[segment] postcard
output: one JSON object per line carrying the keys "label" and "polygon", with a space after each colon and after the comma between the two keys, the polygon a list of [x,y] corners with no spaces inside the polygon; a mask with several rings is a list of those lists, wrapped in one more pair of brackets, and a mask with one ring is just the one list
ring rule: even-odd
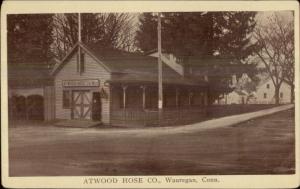
{"label": "postcard", "polygon": [[1,17],[1,123],[2,186],[9,188],[294,188],[300,185],[299,168],[299,5],[296,1],[81,1],[5,1],[2,6]]}

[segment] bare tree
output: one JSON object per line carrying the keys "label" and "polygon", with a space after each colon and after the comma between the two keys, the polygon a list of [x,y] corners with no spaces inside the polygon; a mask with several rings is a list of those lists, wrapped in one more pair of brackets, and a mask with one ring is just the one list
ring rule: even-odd
{"label": "bare tree", "polygon": [[137,49],[136,42],[136,38],[135,38],[138,27],[137,22],[134,20],[139,16],[136,14],[134,14],[129,16],[123,21],[127,23],[122,26],[120,33],[123,35],[119,35],[119,37],[117,41],[117,47],[118,49],[122,49],[126,51],[136,51]]}
{"label": "bare tree", "polygon": [[[132,50],[134,42],[132,41],[135,30],[134,25],[134,15],[127,13],[102,13],[94,14],[90,13],[82,14],[82,41],[86,44],[90,44],[105,48],[128,50]],[[52,50],[57,57],[57,58],[62,59],[70,48],[78,41],[78,14],[54,14],[54,20],[53,35],[54,41],[52,45]]]}
{"label": "bare tree", "polygon": [[276,104],[279,104],[279,91],[281,86],[284,81],[288,83],[291,87],[291,100],[293,103],[294,95],[294,34],[293,21],[285,19],[282,15],[276,13],[271,17],[269,17],[266,23],[260,25],[256,28],[254,33],[254,37],[257,41],[260,47],[256,52],[257,56],[258,56],[265,66],[266,70],[271,78],[275,88],[275,93],[274,95]]}

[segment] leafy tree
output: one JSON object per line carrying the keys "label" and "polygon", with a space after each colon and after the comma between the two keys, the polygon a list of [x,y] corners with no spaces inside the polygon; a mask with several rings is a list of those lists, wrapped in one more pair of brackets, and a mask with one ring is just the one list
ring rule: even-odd
{"label": "leafy tree", "polygon": [[[250,35],[254,28],[256,23],[254,19],[256,12],[183,12],[185,13],[177,12],[173,13],[162,13],[162,45],[164,49],[178,56],[186,57],[200,55],[204,56],[216,54],[227,56],[231,56],[240,60],[246,59],[253,51],[253,45],[250,45]],[[157,46],[157,16],[152,13],[143,13],[139,18],[140,23],[136,38],[138,47],[144,52],[148,50],[154,50]]]}
{"label": "leafy tree", "polygon": [[[170,12],[162,14],[162,46],[164,50],[175,55],[185,67],[188,67],[191,61],[198,59],[197,65],[206,64],[203,60],[209,57],[213,59],[226,59],[228,62],[220,61],[211,61],[209,65],[203,65],[207,72],[211,88],[215,90],[210,93],[212,103],[220,94],[231,91],[229,87],[232,73],[241,76],[243,72],[247,73],[251,77],[255,72],[256,65],[252,63],[248,57],[253,54],[257,44],[251,43],[251,35],[256,24],[255,18],[256,12]],[[143,13],[140,18],[140,26],[136,37],[138,47],[144,52],[152,49],[156,49],[157,45],[157,24],[156,15],[152,13]],[[227,72],[223,72],[226,66]]]}
{"label": "leafy tree", "polygon": [[140,22],[139,28],[136,34],[137,45],[140,50],[144,52],[148,52],[149,51],[157,48],[157,17],[152,13],[143,13],[139,18],[139,24]]}
{"label": "leafy tree", "polygon": [[7,16],[7,29],[8,51],[8,62],[11,63],[46,62],[50,60],[51,56],[51,50],[50,46],[52,42],[52,15],[48,14],[12,14]]}

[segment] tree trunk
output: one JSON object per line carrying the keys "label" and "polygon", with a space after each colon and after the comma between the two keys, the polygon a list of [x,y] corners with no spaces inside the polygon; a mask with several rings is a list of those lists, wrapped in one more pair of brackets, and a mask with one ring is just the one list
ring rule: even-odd
{"label": "tree trunk", "polygon": [[294,103],[295,94],[294,91],[295,86],[293,85],[289,86],[291,87],[291,103]]}
{"label": "tree trunk", "polygon": [[279,96],[280,86],[278,87],[279,86],[275,86],[275,104],[278,105],[279,103]]}

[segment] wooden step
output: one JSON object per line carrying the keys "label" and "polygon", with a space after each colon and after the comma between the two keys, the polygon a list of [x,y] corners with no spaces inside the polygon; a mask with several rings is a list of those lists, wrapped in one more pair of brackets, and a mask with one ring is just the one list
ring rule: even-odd
{"label": "wooden step", "polygon": [[100,121],[84,120],[62,120],[64,121],[60,121],[54,124],[55,126],[64,127],[69,127],[84,128],[93,127],[101,125],[103,123]]}

